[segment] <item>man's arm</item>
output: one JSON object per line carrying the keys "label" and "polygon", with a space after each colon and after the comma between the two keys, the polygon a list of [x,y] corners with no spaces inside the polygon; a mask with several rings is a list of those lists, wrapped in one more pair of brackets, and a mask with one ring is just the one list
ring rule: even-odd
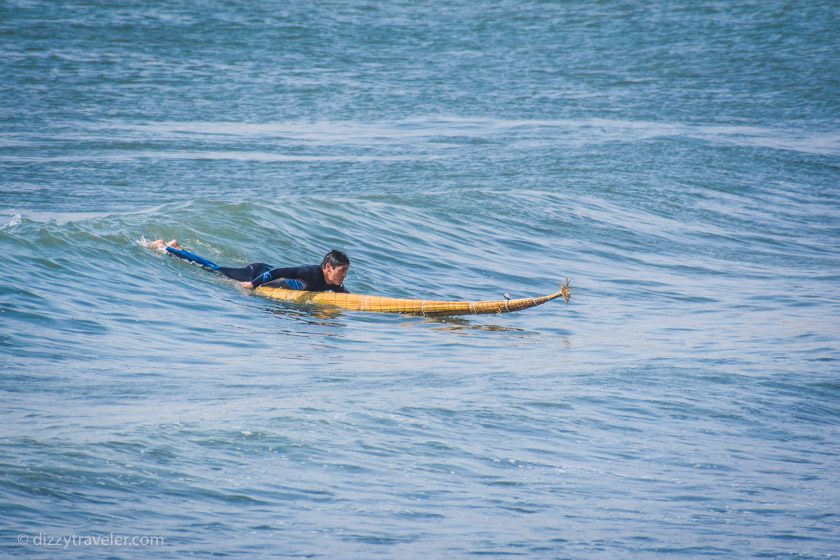
{"label": "man's arm", "polygon": [[249,282],[244,282],[240,284],[247,289],[254,289],[263,284],[270,282],[279,278],[304,280],[308,282],[309,278],[307,273],[309,269],[305,266],[294,267],[276,268],[256,277]]}

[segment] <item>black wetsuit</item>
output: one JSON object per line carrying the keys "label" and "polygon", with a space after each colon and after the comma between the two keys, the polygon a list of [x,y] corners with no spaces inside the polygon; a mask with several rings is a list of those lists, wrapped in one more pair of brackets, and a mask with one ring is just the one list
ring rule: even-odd
{"label": "black wetsuit", "polygon": [[275,285],[289,289],[315,291],[330,291],[342,293],[349,293],[344,287],[326,283],[321,267],[317,265],[307,265],[295,267],[274,268],[265,263],[253,263],[245,267],[238,268],[230,267],[222,267],[204,258],[184,250],[167,247],[166,251],[186,260],[196,263],[240,282],[251,282],[254,288],[279,279]]}
{"label": "black wetsuit", "polygon": [[344,287],[326,283],[321,266],[315,265],[306,265],[294,267],[274,268],[264,263],[253,263],[243,268],[219,267],[217,271],[228,277],[242,282],[250,281],[254,288],[281,279],[278,286],[290,289],[316,291],[330,291],[344,293],[348,293]]}

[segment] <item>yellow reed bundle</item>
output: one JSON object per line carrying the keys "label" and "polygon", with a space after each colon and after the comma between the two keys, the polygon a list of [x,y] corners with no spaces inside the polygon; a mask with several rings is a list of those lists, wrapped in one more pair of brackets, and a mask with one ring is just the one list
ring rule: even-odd
{"label": "yellow reed bundle", "polygon": [[465,301],[440,301],[394,298],[370,295],[326,292],[315,292],[260,286],[256,291],[259,295],[274,299],[299,303],[309,303],[356,311],[390,313],[401,313],[431,316],[485,314],[507,313],[527,309],[561,297],[568,303],[571,296],[571,282],[567,279],[558,291],[548,295],[529,298],[469,302]]}

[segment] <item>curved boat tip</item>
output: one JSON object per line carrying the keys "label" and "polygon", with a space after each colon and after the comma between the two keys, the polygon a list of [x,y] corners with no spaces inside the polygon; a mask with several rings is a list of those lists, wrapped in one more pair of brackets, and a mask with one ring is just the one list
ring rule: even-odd
{"label": "curved boat tip", "polygon": [[563,297],[566,304],[569,304],[571,297],[572,288],[571,285],[570,278],[566,277],[565,276],[565,280],[560,289],[560,294]]}

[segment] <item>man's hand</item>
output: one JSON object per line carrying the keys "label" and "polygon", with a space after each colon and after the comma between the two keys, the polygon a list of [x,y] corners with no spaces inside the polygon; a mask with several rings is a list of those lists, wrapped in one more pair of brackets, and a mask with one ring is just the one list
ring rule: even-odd
{"label": "man's hand", "polygon": [[250,289],[254,289],[252,282],[240,282],[240,284],[243,288]]}

